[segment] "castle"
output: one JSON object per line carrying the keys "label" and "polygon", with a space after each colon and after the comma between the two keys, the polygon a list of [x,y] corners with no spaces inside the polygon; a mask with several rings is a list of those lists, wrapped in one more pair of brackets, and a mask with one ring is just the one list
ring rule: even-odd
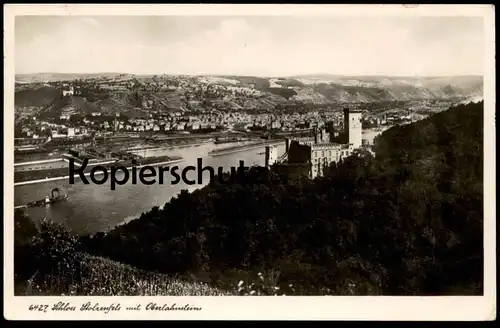
{"label": "castle", "polygon": [[286,145],[285,154],[279,159],[277,149],[274,145],[266,147],[266,152],[265,163],[266,167],[271,167],[279,174],[284,174],[295,177],[299,176],[306,177],[313,179],[324,174],[324,170],[333,162],[337,162],[343,158],[350,156],[354,150],[359,149],[362,145],[362,129],[361,122],[362,114],[360,111],[344,109],[344,131],[340,133],[335,132],[332,124],[328,124],[325,128],[319,130],[315,129],[312,137],[286,139]]}

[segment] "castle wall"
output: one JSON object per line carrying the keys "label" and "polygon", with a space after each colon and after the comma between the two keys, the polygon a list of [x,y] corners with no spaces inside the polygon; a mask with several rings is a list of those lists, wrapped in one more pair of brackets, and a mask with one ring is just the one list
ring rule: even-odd
{"label": "castle wall", "polygon": [[314,178],[318,176],[322,176],[325,172],[325,169],[329,167],[332,162],[337,162],[344,158],[348,157],[352,152],[350,148],[346,145],[334,143],[326,143],[324,144],[319,144],[311,146],[311,178],[315,179]]}

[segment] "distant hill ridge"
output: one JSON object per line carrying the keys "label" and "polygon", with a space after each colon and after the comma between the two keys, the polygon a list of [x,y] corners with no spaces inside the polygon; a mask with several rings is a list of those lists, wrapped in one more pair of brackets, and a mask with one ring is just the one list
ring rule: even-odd
{"label": "distant hill ridge", "polygon": [[[235,86],[259,90],[263,94],[259,99],[248,97],[248,101],[243,101],[244,105],[234,103],[230,98],[229,102],[235,111],[245,107],[260,108],[271,108],[276,105],[286,103],[306,103],[325,104],[339,102],[358,102],[403,101],[429,99],[452,99],[481,98],[483,94],[483,76],[406,77],[390,76],[348,76],[319,74],[317,75],[302,75],[291,77],[264,77],[217,75],[193,76],[190,83],[209,84],[217,84],[223,87]],[[154,91],[140,91],[136,94],[130,91],[106,91],[96,99],[92,97],[84,97],[82,101],[90,103],[86,105],[81,101],[77,102],[86,108],[95,107],[111,112],[133,109],[139,107],[145,109],[153,107],[176,110],[190,108],[187,104],[187,88],[182,87],[174,92]],[[37,74],[16,74],[16,82],[21,83],[37,83],[96,78],[130,80],[134,79],[143,83],[150,83],[152,75],[138,75],[119,73],[65,74],[60,73],[41,73]],[[23,84],[23,88],[15,93],[15,107],[46,107],[55,102],[61,91],[49,86],[31,88]],[[78,104],[75,111],[85,112]],[[56,112],[60,109],[51,107]]]}

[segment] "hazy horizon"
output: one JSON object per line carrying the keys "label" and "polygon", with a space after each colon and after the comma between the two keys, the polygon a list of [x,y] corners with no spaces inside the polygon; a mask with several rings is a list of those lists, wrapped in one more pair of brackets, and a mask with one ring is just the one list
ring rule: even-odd
{"label": "hazy horizon", "polygon": [[147,76],[153,76],[155,75],[159,76],[163,75],[172,76],[204,76],[223,77],[231,76],[250,77],[273,78],[285,78],[304,77],[308,76],[315,77],[319,76],[358,77],[379,77],[402,78],[419,78],[423,77],[427,78],[452,77],[484,77],[484,74],[469,74],[447,75],[415,75],[411,76],[405,75],[389,75],[375,74],[371,75],[361,74],[342,74],[320,73],[309,73],[290,75],[279,75],[269,76],[253,74],[254,75],[228,74],[219,74],[215,73],[211,74],[210,73],[204,74],[180,74],[158,73],[142,73],[120,72],[34,72],[32,73],[17,73],[14,75],[40,75],[44,74],[65,75],[95,75],[118,74],[128,75]]}
{"label": "hazy horizon", "polygon": [[226,75],[273,77],[291,77],[299,75],[374,76],[407,77],[484,76],[484,30],[482,18],[460,17],[413,17],[389,18],[347,17],[247,16],[93,16],[17,16],[15,22],[16,74],[104,74],[108,73],[143,75]]}

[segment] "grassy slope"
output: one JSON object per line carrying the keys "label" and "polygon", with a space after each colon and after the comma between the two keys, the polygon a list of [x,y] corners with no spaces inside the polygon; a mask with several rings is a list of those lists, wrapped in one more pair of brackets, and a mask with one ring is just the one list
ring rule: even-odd
{"label": "grassy slope", "polygon": [[191,282],[171,276],[149,272],[140,269],[103,258],[89,255],[85,255],[82,264],[82,272],[83,278],[81,283],[75,282],[72,277],[66,277],[65,271],[56,272],[52,275],[42,277],[34,275],[34,282],[27,282],[16,286],[16,295],[49,296],[62,295],[119,296],[218,296],[236,295],[235,291],[222,291],[200,282]]}

